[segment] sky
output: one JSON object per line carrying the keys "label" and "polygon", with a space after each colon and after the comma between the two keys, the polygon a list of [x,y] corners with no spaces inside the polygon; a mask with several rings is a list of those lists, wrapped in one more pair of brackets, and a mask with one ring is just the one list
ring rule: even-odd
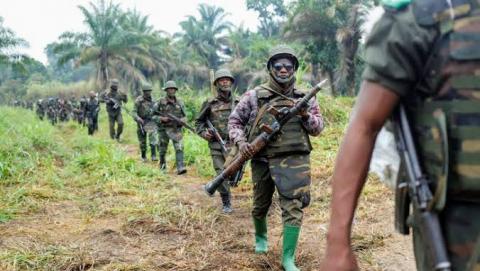
{"label": "sky", "polygon": [[[44,51],[46,45],[57,40],[60,34],[66,31],[84,31],[83,16],[77,5],[89,6],[89,0],[0,0],[0,14],[4,19],[4,25],[10,28],[20,37],[26,40],[30,44],[29,48],[22,49],[23,52],[46,64],[47,60]],[[172,34],[181,31],[179,24],[188,15],[198,16],[197,8],[200,2],[222,7],[230,15],[226,18],[235,25],[243,24],[251,30],[256,30],[258,21],[256,12],[246,10],[245,0],[175,0],[171,1],[149,0],[116,0],[115,3],[119,3],[124,10],[131,9],[136,9],[144,15],[148,15],[150,23],[158,30],[163,30]]]}
{"label": "sky", "polygon": [[[44,50],[46,45],[57,40],[60,34],[66,31],[85,31],[82,14],[78,7],[79,5],[88,6],[91,0],[0,0],[0,14],[4,19],[4,25],[10,28],[20,37],[24,39],[29,43],[29,47],[20,50],[47,65],[47,60]],[[148,15],[150,23],[158,30],[162,30],[172,34],[181,31],[179,24],[188,15],[198,16],[197,8],[200,3],[205,3],[221,7],[230,15],[226,18],[237,26],[243,23],[246,28],[255,31],[258,24],[257,12],[246,10],[245,0],[175,0],[171,1],[149,0],[115,0],[115,3],[119,3],[124,10],[131,9],[136,9],[144,15]],[[365,28],[369,29],[381,12],[377,7],[372,13],[371,18]]]}

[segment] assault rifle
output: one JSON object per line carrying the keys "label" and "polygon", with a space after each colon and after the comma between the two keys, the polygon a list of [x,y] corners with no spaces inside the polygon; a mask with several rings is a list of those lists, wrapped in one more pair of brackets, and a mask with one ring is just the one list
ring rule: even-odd
{"label": "assault rifle", "polygon": [[168,113],[166,114],[161,116],[169,118],[172,121],[176,123],[181,126],[182,126],[186,128],[195,134],[197,134],[194,128],[189,125],[189,124],[177,117],[171,114],[172,113]]}
{"label": "assault rifle", "polygon": [[213,126],[212,122],[208,119],[206,119],[206,123],[208,127],[208,128],[212,133],[216,141],[220,144],[222,153],[225,158],[227,157],[228,153],[228,151],[226,147],[226,144],[219,133],[217,129]]}
{"label": "assault rifle", "polygon": [[[322,87],[327,81],[327,78],[314,87],[297,103],[292,108],[285,107],[280,110],[277,110],[272,107],[268,110],[276,115],[276,120],[270,125],[262,124],[260,128],[262,131],[250,144],[253,150],[253,155],[259,153],[269,142],[273,140],[287,122],[295,116],[304,108],[308,106],[309,100],[315,96],[320,91]],[[208,195],[212,196],[218,187],[227,179],[241,169],[244,163],[248,160],[240,153],[238,153],[230,164],[217,176],[211,181],[204,186],[204,188]]]}
{"label": "assault rifle", "polygon": [[410,202],[413,207],[413,216],[425,245],[424,251],[428,253],[430,263],[433,270],[449,271],[451,266],[447,254],[444,240],[440,226],[438,214],[433,208],[434,205],[432,193],[428,185],[429,181],[420,166],[412,135],[404,106],[400,104],[393,114],[393,120],[397,142],[397,147],[406,171],[406,180],[400,180],[397,185],[396,198],[396,203],[402,206],[396,206],[396,227],[399,232],[407,235],[409,231],[406,220],[409,216]]}

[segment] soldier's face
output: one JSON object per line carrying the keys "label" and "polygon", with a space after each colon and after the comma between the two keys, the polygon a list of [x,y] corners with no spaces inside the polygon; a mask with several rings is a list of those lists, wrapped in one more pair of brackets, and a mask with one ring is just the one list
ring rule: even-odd
{"label": "soldier's face", "polygon": [[117,85],[111,85],[111,89],[115,91],[119,88],[118,87]]}
{"label": "soldier's face", "polygon": [[295,72],[293,63],[290,59],[286,58],[282,58],[275,60],[272,64],[271,71],[272,69],[273,74],[277,80],[281,83],[284,83],[289,81],[292,77]]}
{"label": "soldier's face", "polygon": [[174,88],[168,88],[167,90],[166,88],[167,95],[170,97],[174,97],[177,90]]}
{"label": "soldier's face", "polygon": [[224,77],[217,80],[217,85],[220,90],[225,91],[230,91],[231,88],[233,83],[231,79],[227,77]]}
{"label": "soldier's face", "polygon": [[143,95],[144,95],[145,98],[149,99],[153,96],[151,96],[151,91],[144,91]]}

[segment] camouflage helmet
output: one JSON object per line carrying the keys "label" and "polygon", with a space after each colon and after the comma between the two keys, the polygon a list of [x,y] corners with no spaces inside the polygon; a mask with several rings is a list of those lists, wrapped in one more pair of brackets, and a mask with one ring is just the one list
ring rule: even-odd
{"label": "camouflage helmet", "polygon": [[[94,91],[90,91],[89,94],[90,97],[92,98],[96,97],[96,93]],[[85,99],[85,96],[83,96],[82,99]]]}
{"label": "camouflage helmet", "polygon": [[145,82],[145,83],[142,84],[142,91],[152,91],[153,89],[151,84]]}
{"label": "camouflage helmet", "polygon": [[284,44],[282,44],[274,47],[270,50],[269,54],[269,58],[267,62],[267,68],[269,71],[273,61],[279,58],[289,58],[293,63],[295,72],[297,70],[299,66],[299,62],[295,52],[292,48]]}
{"label": "camouflage helmet", "polygon": [[177,88],[175,81],[171,81],[173,80],[169,81],[166,82],[164,87],[163,90],[166,90],[170,88],[174,88],[174,89],[178,90],[178,86]]}
{"label": "camouflage helmet", "polygon": [[222,68],[216,71],[214,77],[214,84],[216,84],[217,80],[219,80],[221,78],[228,78],[232,80],[232,84],[233,82],[234,84],[235,80],[233,76],[230,71],[230,70]]}
{"label": "camouflage helmet", "polygon": [[118,88],[119,83],[118,79],[113,78],[112,80],[111,78],[110,85],[111,86],[117,86]]}

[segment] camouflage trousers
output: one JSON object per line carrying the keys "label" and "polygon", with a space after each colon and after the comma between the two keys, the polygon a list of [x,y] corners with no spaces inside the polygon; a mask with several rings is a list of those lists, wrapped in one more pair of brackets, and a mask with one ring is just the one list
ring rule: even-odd
{"label": "camouflage trousers", "polygon": [[[440,216],[440,221],[446,242],[449,259],[452,265],[452,271],[475,271],[480,270],[480,204],[476,203],[457,201],[448,201]],[[415,227],[414,221],[413,234],[413,238],[414,250],[416,259],[417,269],[421,271],[434,269],[428,265],[427,252],[419,231]]]}
{"label": "camouflage trousers", "polygon": [[158,145],[158,131],[156,127],[153,129],[145,127],[143,130],[140,127],[140,125],[137,125],[137,135],[139,142],[141,151],[146,151],[147,149],[147,139],[150,146],[153,146],[155,149]]}
{"label": "camouflage trousers", "polygon": [[173,143],[173,147],[174,145],[175,152],[182,152],[183,154],[183,137],[181,128],[173,128],[169,127],[165,128],[161,127],[163,128],[159,128],[158,132],[159,142],[159,150],[160,156],[165,155],[167,151],[170,139]]}
{"label": "camouflage trousers", "polygon": [[[211,150],[211,153],[212,163],[216,173],[218,175],[220,174],[224,167],[225,159],[222,154]],[[229,182],[230,181],[226,180],[217,188],[217,190],[221,195],[225,195],[230,194],[230,187]]]}
{"label": "camouflage trousers", "polygon": [[[280,207],[282,211],[282,221],[284,225],[301,226],[303,217],[303,209],[306,205],[299,191],[309,192],[310,182],[310,168],[309,163],[305,165],[305,161],[309,161],[309,155],[298,155],[287,158],[287,164],[282,158],[268,159],[255,159],[251,161],[253,189],[253,205],[252,216],[260,220],[266,216],[271,205],[273,195],[276,189],[278,191]],[[289,165],[289,163],[298,163],[292,161],[299,161],[300,165]]]}
{"label": "camouflage trousers", "polygon": [[[123,123],[123,118],[121,112],[117,112],[119,113],[108,113],[109,124],[109,128],[110,136],[112,139],[119,139],[123,131],[124,121]],[[115,123],[117,123],[117,129],[115,132]]]}
{"label": "camouflage trousers", "polygon": [[93,115],[95,116],[91,116],[87,117],[88,130],[88,134],[91,135],[93,135],[94,132],[98,130],[98,115]]}

